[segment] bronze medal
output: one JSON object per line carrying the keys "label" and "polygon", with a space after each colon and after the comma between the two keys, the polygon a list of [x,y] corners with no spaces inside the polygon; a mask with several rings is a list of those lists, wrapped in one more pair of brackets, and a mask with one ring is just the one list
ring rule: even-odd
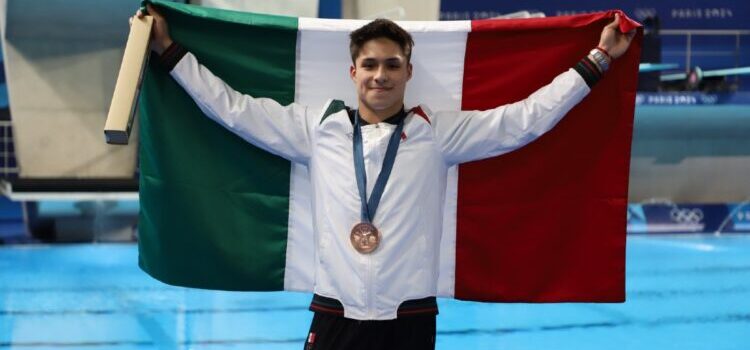
{"label": "bronze medal", "polygon": [[367,177],[365,170],[363,143],[358,109],[355,113],[354,118],[353,143],[353,162],[357,186],[361,203],[361,221],[352,228],[350,236],[350,241],[355,250],[361,254],[369,254],[377,249],[381,240],[380,231],[371,223],[374,217],[393,167],[404,125],[405,114],[402,109],[398,124],[390,137],[381,169],[371,192],[371,197],[367,199],[366,188]]}
{"label": "bronze medal", "polygon": [[381,237],[377,228],[370,223],[361,222],[357,224],[352,228],[350,236],[350,242],[356,251],[362,254],[368,254],[374,251],[379,245]]}

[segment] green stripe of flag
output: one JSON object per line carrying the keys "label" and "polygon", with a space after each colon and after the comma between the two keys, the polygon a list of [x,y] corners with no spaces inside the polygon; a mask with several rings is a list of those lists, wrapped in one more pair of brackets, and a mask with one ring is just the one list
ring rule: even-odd
{"label": "green stripe of flag", "polygon": [[[202,288],[233,290],[283,290],[288,217],[291,163],[254,147],[206,117],[188,95],[157,63],[156,59],[151,59],[144,81],[140,104],[141,145],[140,152],[140,194],[141,210],[139,232],[140,266],[145,272],[166,283]],[[297,18],[251,14],[204,8],[153,0],[167,18],[173,38],[188,49],[206,66],[240,92],[274,99],[283,104],[289,104],[294,100]]]}

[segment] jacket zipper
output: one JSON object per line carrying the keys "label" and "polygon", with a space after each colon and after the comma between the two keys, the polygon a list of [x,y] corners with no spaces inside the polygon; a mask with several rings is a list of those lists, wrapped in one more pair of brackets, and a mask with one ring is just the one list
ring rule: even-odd
{"label": "jacket zipper", "polygon": [[366,259],[367,259],[367,285],[366,290],[368,317],[370,319],[374,318],[374,314],[373,297],[372,274],[371,272],[372,268],[372,259],[369,255]]}

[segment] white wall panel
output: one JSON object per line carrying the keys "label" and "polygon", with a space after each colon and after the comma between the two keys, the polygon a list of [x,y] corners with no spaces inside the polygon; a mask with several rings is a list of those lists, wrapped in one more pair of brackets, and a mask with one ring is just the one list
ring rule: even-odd
{"label": "white wall panel", "polygon": [[4,27],[3,42],[6,75],[17,157],[22,178],[131,178],[135,172],[138,133],[132,133],[130,146],[111,146],[104,143],[103,128],[122,56],[128,32],[128,18],[139,6],[139,0],[7,0],[2,15]]}

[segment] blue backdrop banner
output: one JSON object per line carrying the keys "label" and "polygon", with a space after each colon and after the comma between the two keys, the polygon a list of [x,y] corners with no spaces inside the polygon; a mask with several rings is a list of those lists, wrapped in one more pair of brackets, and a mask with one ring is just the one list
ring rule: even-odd
{"label": "blue backdrop banner", "polygon": [[627,233],[646,233],[650,234],[659,233],[744,233],[750,232],[750,207],[749,203],[735,204],[689,204],[658,203],[654,204],[628,204],[627,225]]}
{"label": "blue backdrop banner", "polygon": [[504,14],[527,10],[544,12],[547,16],[566,15],[600,11],[612,9],[621,9],[634,19],[639,20],[658,15],[663,29],[750,29],[750,2],[733,0],[691,1],[687,0],[663,0],[657,1],[633,0],[581,0],[573,2],[563,2],[543,0],[509,1],[485,0],[442,0],[440,18],[446,20],[455,20],[489,18]]}

